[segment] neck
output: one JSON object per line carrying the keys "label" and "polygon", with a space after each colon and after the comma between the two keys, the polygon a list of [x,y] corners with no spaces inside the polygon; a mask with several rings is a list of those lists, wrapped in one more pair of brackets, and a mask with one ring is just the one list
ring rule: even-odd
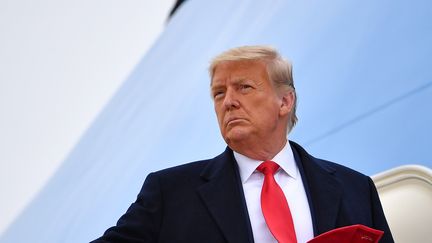
{"label": "neck", "polygon": [[252,159],[266,161],[266,160],[270,160],[276,156],[283,148],[286,144],[288,139],[284,138],[279,141],[275,142],[275,141],[270,142],[272,143],[264,143],[256,144],[255,146],[251,146],[251,144],[244,144],[243,146],[238,144],[237,145],[229,144],[228,144],[231,149],[239,153]]}

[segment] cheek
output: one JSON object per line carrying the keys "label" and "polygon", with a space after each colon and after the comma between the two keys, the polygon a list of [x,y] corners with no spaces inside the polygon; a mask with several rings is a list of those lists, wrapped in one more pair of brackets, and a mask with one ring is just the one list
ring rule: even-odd
{"label": "cheek", "polygon": [[215,105],[215,107],[214,107],[218,122],[220,126],[222,125],[224,114],[223,115],[223,110],[219,108]]}
{"label": "cheek", "polygon": [[279,118],[280,108],[278,103],[274,102],[262,102],[261,104],[254,106],[256,107],[254,113],[257,119],[261,120],[260,121],[266,123],[264,122],[270,123]]}

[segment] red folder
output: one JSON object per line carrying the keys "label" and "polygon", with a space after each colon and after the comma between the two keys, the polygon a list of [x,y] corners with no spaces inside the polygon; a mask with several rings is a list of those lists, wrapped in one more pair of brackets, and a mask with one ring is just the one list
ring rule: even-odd
{"label": "red folder", "polygon": [[378,243],[384,232],[379,230],[373,229],[363,225],[357,224],[358,225],[353,225],[339,228],[326,232],[318,236],[307,242],[308,243]]}

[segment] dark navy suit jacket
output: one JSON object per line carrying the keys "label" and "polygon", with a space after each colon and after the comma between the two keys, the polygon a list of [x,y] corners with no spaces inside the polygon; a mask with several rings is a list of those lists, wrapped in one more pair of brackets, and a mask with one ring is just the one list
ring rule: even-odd
{"label": "dark navy suit jacket", "polygon": [[[108,229],[103,236],[93,242],[185,242],[189,243],[200,242],[212,243],[227,242],[234,243],[253,242],[253,237],[237,165],[231,149],[227,148],[223,153],[212,159],[195,162],[163,170],[149,174],[136,200],[122,217],[118,220],[117,225]],[[393,242],[381,205],[375,186],[370,178],[353,170],[337,164],[312,157],[304,149],[294,142],[290,143],[303,180],[311,211],[315,235],[340,227],[355,224],[362,224],[386,232],[379,243]]]}

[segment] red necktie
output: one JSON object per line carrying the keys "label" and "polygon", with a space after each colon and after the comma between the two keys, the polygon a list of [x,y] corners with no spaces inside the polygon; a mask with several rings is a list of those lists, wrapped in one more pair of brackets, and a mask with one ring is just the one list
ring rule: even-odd
{"label": "red necktie", "polygon": [[275,180],[273,175],[279,167],[279,165],[272,161],[265,161],[257,167],[257,170],[261,172],[265,175],[264,181],[261,193],[261,205],[263,214],[266,222],[271,232],[279,243],[296,243],[297,241],[293,222],[290,210],[284,194],[282,190]]}

